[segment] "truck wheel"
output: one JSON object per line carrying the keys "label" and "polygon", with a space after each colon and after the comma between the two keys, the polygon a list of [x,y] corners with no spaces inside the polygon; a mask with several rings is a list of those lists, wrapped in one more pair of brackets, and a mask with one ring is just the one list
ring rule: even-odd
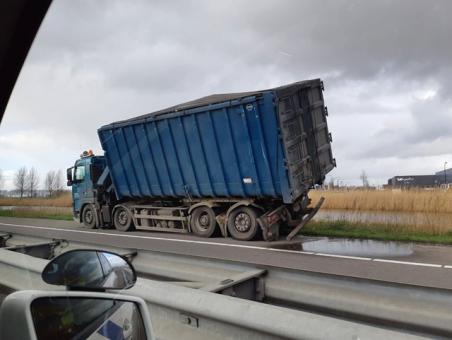
{"label": "truck wheel", "polygon": [[131,231],[135,229],[134,225],[133,224],[132,218],[128,210],[123,207],[119,207],[114,211],[113,221],[115,228],[120,231]]}
{"label": "truck wheel", "polygon": [[205,206],[202,206],[195,208],[191,214],[190,221],[190,225],[191,229],[195,235],[208,238],[212,236],[215,232],[217,228],[217,222],[215,218],[215,213],[212,208]]}
{"label": "truck wheel", "polygon": [[258,215],[256,210],[250,207],[244,206],[240,206],[233,210],[229,215],[227,223],[229,233],[231,234],[234,239],[241,240],[245,241],[253,239],[256,235],[259,227],[256,219]]}
{"label": "truck wheel", "polygon": [[83,210],[82,217],[83,225],[88,228],[91,229],[92,229],[96,228],[96,212],[93,206],[91,205],[86,205],[84,209]]}

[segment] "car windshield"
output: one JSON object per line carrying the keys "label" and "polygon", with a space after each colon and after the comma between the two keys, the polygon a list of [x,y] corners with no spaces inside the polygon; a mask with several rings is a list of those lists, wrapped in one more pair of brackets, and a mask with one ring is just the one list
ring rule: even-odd
{"label": "car windshield", "polygon": [[[452,44],[452,1],[398,0],[373,1],[337,0],[192,1],[46,0],[48,10],[29,0],[7,0],[0,8],[0,64],[0,110],[7,101],[0,123],[0,303],[18,291],[63,291],[42,281],[41,272],[57,256],[76,249],[104,250],[103,255],[80,253],[65,268],[56,261],[46,274],[74,291],[101,295],[71,302],[43,296],[27,305],[29,327],[35,327],[37,338],[87,338],[122,304],[144,318],[139,333],[151,330],[156,338],[402,338],[406,336],[452,337],[448,313],[452,307],[452,154],[450,148],[452,140]],[[103,299],[113,286],[125,288],[116,294],[143,300],[150,317],[144,314],[137,300]],[[117,339],[137,338],[130,330],[130,317],[122,317]],[[131,264],[135,270],[121,271],[117,268]],[[6,319],[0,319],[0,338]]]}

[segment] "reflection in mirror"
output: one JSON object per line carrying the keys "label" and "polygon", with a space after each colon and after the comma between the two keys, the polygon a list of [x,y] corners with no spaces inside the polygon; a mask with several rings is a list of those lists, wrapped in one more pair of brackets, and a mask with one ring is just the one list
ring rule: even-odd
{"label": "reflection in mirror", "polygon": [[146,334],[142,316],[138,307],[134,302],[99,298],[63,297],[43,297],[33,301],[31,305],[31,313],[36,334],[38,339],[88,339],[92,340],[99,339],[135,339],[142,340],[146,339]]}
{"label": "reflection in mirror", "polygon": [[127,289],[132,287],[136,281],[136,274],[133,268],[125,259],[118,255],[110,252],[91,250],[74,250],[62,254],[51,261],[43,270],[42,277],[46,283],[56,285],[62,285],[77,289]]}

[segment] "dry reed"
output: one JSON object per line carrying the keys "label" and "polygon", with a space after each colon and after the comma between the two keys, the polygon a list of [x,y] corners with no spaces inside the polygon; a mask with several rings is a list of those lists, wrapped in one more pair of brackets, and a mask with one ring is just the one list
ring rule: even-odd
{"label": "dry reed", "polygon": [[71,207],[72,203],[71,193],[64,193],[54,198],[25,198],[19,199],[21,198],[0,198],[0,206],[32,206],[55,207]]}
{"label": "dry reed", "polygon": [[447,191],[439,190],[381,190],[367,191],[363,190],[343,191],[318,191],[312,190],[309,195],[315,203],[322,195],[326,198],[322,208],[325,209],[338,209],[358,211],[406,212],[437,213],[452,213],[452,190]]}

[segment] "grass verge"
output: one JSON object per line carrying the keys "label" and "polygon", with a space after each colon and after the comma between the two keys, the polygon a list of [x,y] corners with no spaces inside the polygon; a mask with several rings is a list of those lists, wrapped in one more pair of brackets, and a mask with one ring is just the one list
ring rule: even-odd
{"label": "grass verge", "polygon": [[413,231],[411,226],[385,224],[369,223],[365,224],[345,221],[311,221],[302,229],[301,234],[307,236],[317,236],[338,237],[353,238],[370,239],[390,241],[399,241],[418,242],[442,244],[452,244],[452,231],[439,233],[426,231]]}
{"label": "grass verge", "polygon": [[47,211],[43,210],[26,210],[20,209],[22,210],[0,210],[0,217],[5,217],[28,218],[38,218],[58,220],[73,220],[72,214],[68,214],[64,213]]}

